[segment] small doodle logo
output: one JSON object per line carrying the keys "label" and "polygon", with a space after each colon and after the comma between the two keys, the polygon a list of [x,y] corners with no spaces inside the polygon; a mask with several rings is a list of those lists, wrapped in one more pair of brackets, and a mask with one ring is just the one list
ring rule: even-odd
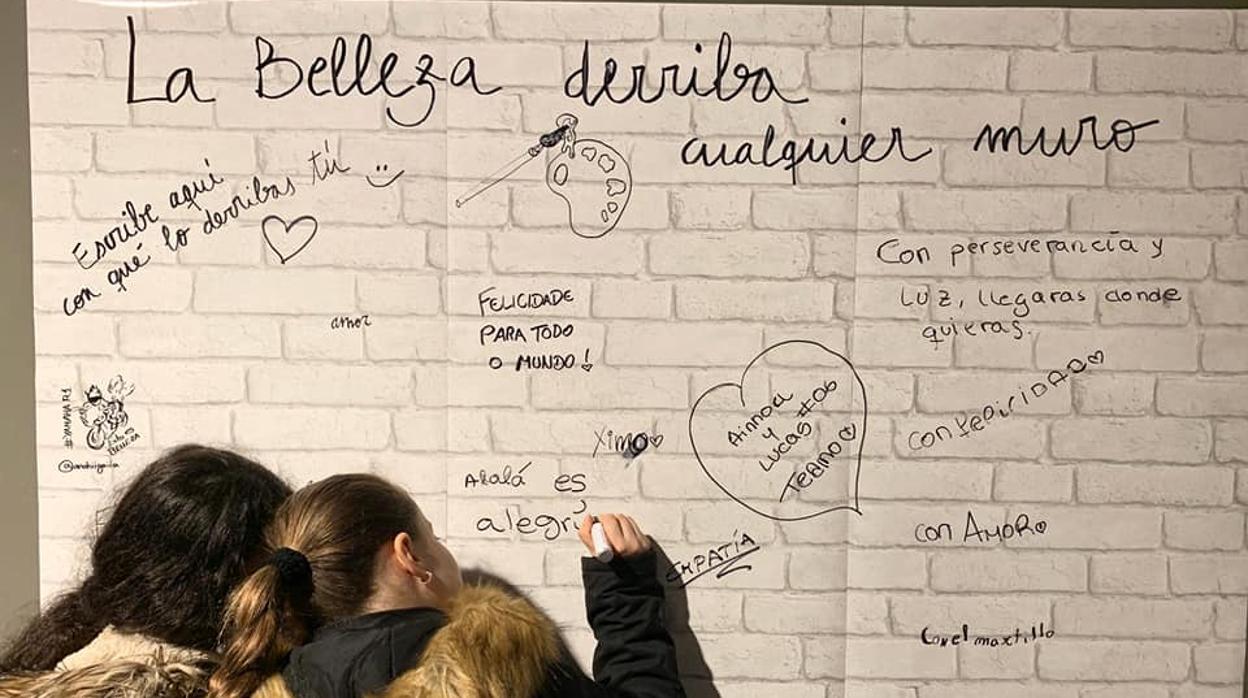
{"label": "small doodle logo", "polygon": [[85,401],[78,409],[80,420],[88,430],[86,440],[88,447],[94,450],[106,450],[111,457],[139,439],[139,434],[128,424],[129,420],[124,401],[134,390],[134,386],[127,383],[122,376],[117,375],[107,384],[107,394],[101,391],[97,385],[91,385],[85,395]]}

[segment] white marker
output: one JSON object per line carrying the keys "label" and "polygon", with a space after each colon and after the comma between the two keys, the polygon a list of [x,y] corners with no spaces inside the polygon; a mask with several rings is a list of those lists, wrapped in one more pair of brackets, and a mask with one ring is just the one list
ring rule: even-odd
{"label": "white marker", "polygon": [[605,530],[602,523],[595,517],[591,528],[591,535],[594,546],[594,553],[596,558],[600,561],[605,563],[609,562],[613,559],[614,553],[609,543],[605,534]]}

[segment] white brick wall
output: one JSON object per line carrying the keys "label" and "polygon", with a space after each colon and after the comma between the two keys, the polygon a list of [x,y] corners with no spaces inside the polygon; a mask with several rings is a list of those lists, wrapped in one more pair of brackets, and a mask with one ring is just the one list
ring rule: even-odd
{"label": "white brick wall", "polygon": [[[411,490],[464,563],[497,572],[529,591],[563,626],[578,658],[593,651],[580,600],[574,537],[557,523],[579,508],[631,511],[677,563],[746,534],[760,545],[747,572],[702,576],[672,600],[690,695],[757,696],[784,698],[1220,698],[1240,694],[1248,581],[1248,286],[1248,15],[1241,11],[880,8],[607,4],[225,1],[129,10],[73,0],[29,0],[43,589],[49,595],[75,582],[96,506],[158,450],[192,438],[245,450],[298,484],[336,472],[377,471]],[[806,521],[774,523],[733,504],[699,469],[688,434],[689,410],[706,388],[733,380],[762,348],[787,339],[816,339],[855,362],[872,406],[859,486],[862,515],[835,512]],[[444,76],[457,56],[474,55],[480,85],[504,89],[488,98],[442,85],[427,123],[404,130],[383,115],[417,110],[410,98],[254,98],[254,37],[259,33],[304,63],[364,31],[401,57],[395,74],[406,79],[426,51]],[[579,136],[606,140],[630,160],[635,191],[618,228],[600,239],[575,238],[537,163],[460,209],[449,202],[531,142],[564,110],[580,116]],[[733,58],[771,69],[781,90],[806,104],[677,98],[590,108],[561,94],[589,39],[594,62],[691,66],[697,41],[704,83],[722,32],[733,35]],[[934,150],[921,162],[799,167],[796,187],[778,170],[682,167],[678,148],[693,133],[711,143],[756,139],[768,122],[782,134],[835,140],[848,131],[903,128],[908,153]],[[73,450],[62,446],[62,388],[79,404],[84,389],[119,374],[137,386],[126,405],[139,438],[105,472],[57,472],[60,461],[104,461],[75,426]],[[991,155],[970,148],[982,124],[1055,132],[1096,115],[1102,143],[1113,119],[1161,121],[1140,131],[1130,152],[1095,149],[1088,132],[1074,157]],[[206,175],[203,158],[226,183],[198,201],[219,210],[257,174],[266,183],[291,175],[299,193],[203,236],[201,211],[168,207],[169,190]],[[72,250],[107,233],[127,200],[152,203],[164,224],[190,226],[188,246],[165,251],[157,224],[86,272]],[[158,94],[174,67],[193,66],[199,91],[217,102],[125,105],[128,11],[136,16],[139,94]],[[1140,254],[950,255],[972,242],[1108,239],[1136,243]],[[258,234],[265,214],[317,216],[317,236],[283,266]],[[1043,624],[1056,635],[1021,647],[925,647],[919,633],[958,634],[965,622],[971,633],[1004,635]],[[477,295],[491,286],[495,295],[568,288],[575,300],[538,311],[483,314]],[[910,440],[1015,395],[1011,416],[919,451]],[[964,540],[968,509],[981,529],[1027,517],[1048,529],[999,542]],[[1018,392],[1099,348],[1105,360],[1022,404]],[[516,353],[570,353],[592,370],[514,372]],[[104,277],[126,253],[152,255],[118,295]],[[526,466],[524,486],[463,487],[464,477]],[[312,185],[307,158],[325,148],[352,170]],[[612,436],[643,432],[662,438],[629,462],[614,452]],[[876,253],[887,242],[932,253],[927,264],[887,264]],[[481,343],[482,325],[522,327],[529,342]],[[1178,301],[1113,303],[1105,294],[1173,289]],[[69,318],[62,299],[91,284],[102,296]],[[532,325],[574,324],[572,337],[536,342]],[[380,164],[405,175],[384,191],[363,184]],[[841,470],[822,497],[843,500],[851,477]],[[967,335],[963,325],[996,320],[1008,333]],[[1031,298],[1058,289],[1086,294],[1078,304]],[[745,471],[730,482],[755,495],[765,484]],[[950,535],[924,543],[915,533],[944,523]],[[984,292],[1009,304],[981,305]],[[341,315],[359,327],[331,328]]]}

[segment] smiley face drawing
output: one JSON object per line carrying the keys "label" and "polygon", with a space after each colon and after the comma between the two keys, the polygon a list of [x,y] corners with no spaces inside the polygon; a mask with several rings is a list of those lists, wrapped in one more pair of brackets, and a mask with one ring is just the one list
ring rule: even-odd
{"label": "smiley face drawing", "polygon": [[377,188],[385,188],[397,181],[405,172],[405,170],[400,170],[388,179],[381,183],[373,182],[373,176],[386,177],[389,173],[388,164],[380,164],[375,167],[375,175],[370,175],[366,176],[366,180],[370,186]]}

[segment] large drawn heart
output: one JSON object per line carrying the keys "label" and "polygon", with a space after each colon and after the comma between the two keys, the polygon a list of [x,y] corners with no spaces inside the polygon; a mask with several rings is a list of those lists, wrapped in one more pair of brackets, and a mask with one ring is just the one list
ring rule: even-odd
{"label": "large drawn heart", "polygon": [[866,436],[868,410],[864,384],[852,364],[841,354],[811,340],[788,340],[768,347],[747,365],[739,382],[725,382],[707,389],[695,402],[689,414],[689,435],[694,455],[706,475],[731,499],[760,516],[779,521],[800,521],[838,510],[859,512],[859,482],[862,446]]}
{"label": "large drawn heart", "polygon": [[310,243],[317,233],[319,225],[317,219],[309,215],[300,216],[288,222],[278,215],[269,215],[262,220],[262,234],[267,244],[276,254],[283,265],[300,253]]}

